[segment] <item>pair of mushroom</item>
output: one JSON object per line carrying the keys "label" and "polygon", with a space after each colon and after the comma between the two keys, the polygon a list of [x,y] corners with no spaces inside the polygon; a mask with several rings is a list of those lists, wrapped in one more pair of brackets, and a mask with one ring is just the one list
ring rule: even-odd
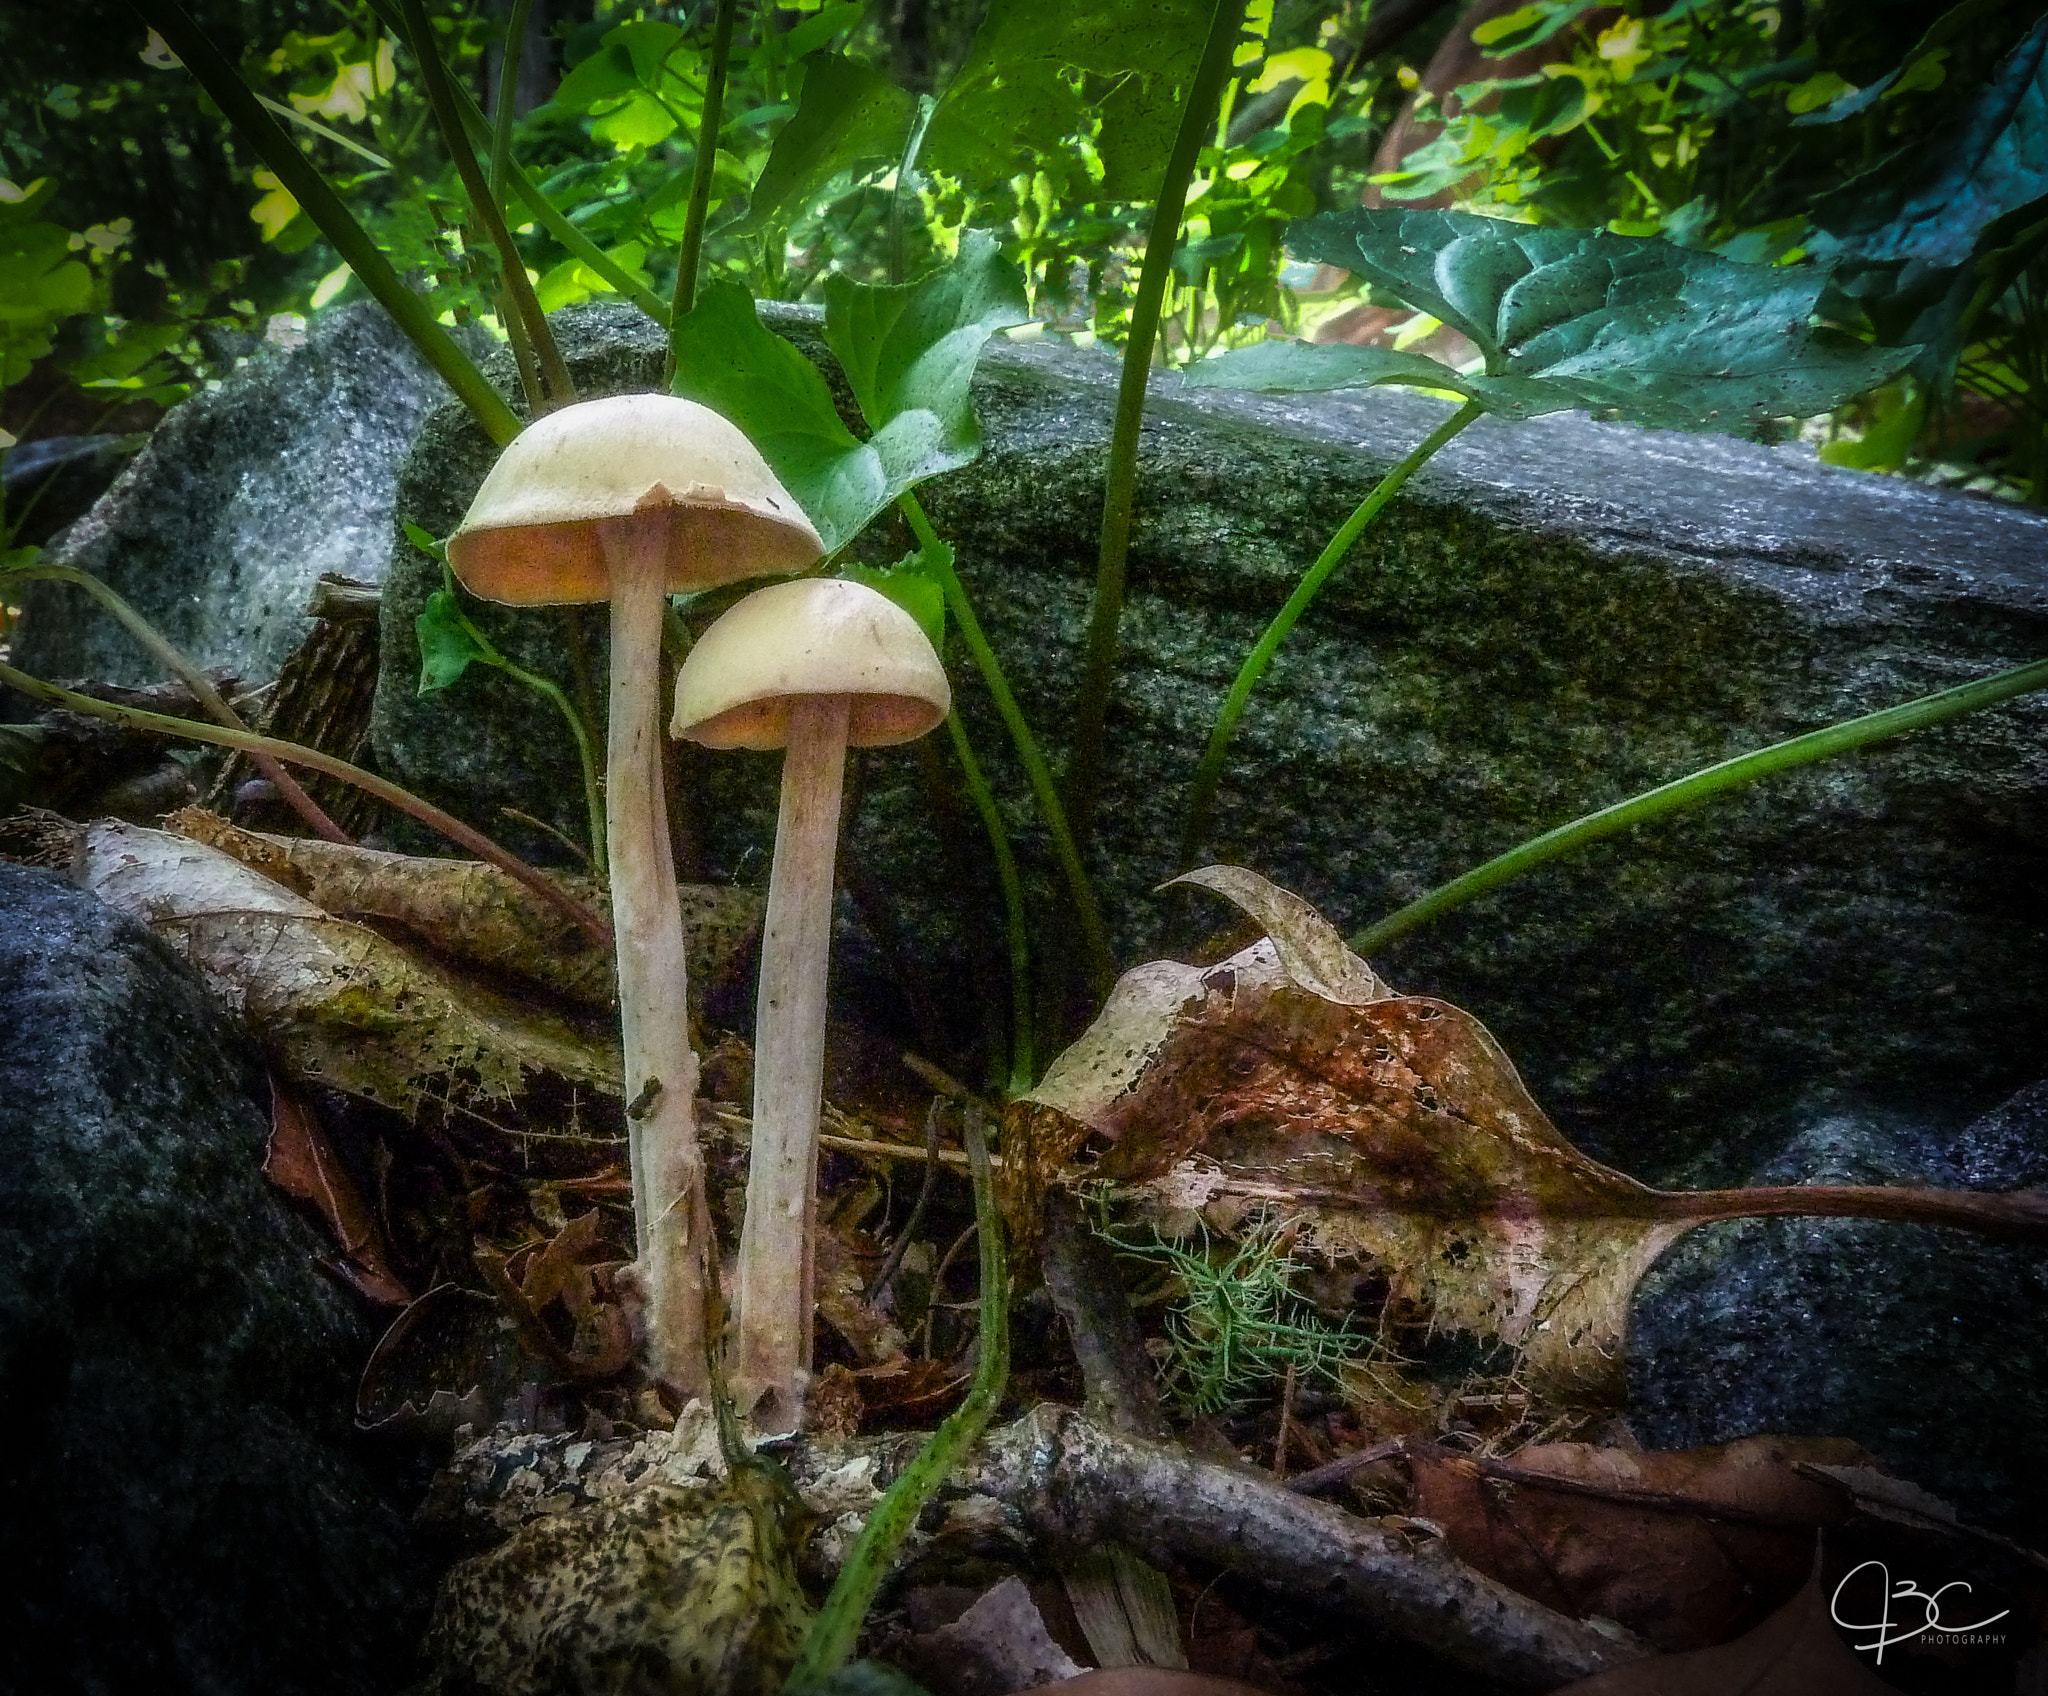
{"label": "pair of mushroom", "polygon": [[[448,551],[455,573],[474,594],[513,605],[610,602],[611,634],[606,800],[633,1202],[651,1370],[687,1395],[709,1387],[704,1295],[712,1239],[694,1114],[699,1071],[687,1028],[684,939],[659,771],[660,635],[666,595],[806,569],[823,555],[816,532],[746,437],[715,411],[672,396],[638,395],[578,403],[545,416],[513,441],[487,476]],[[817,1137],[822,1088],[826,970],[845,749],[907,741],[935,727],[951,707],[945,670],[913,618],[874,590],[840,579],[804,579],[756,590],[707,629],[679,671],[672,734],[716,748],[785,749],[781,801],[764,931],[756,1033],[754,1128],[736,1287],[735,1392],[765,1430],[796,1423],[810,1361]]]}

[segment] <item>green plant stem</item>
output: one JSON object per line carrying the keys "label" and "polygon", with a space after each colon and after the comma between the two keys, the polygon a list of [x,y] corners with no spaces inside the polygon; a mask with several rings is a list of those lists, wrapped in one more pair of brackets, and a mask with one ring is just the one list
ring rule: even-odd
{"label": "green plant stem", "polygon": [[540,308],[524,264],[468,138],[422,0],[400,0],[413,48],[437,123],[475,215],[498,252],[503,283],[523,326],[552,402],[559,406],[575,400],[575,387]]}
{"label": "green plant stem", "polygon": [[272,118],[176,0],[128,0],[132,7],[160,36],[306,213],[423,357],[470,410],[494,443],[503,446],[518,434],[521,424],[514,412],[437,321],[427,302],[404,286],[381,251],[351,215],[333,189]]}
{"label": "green plant stem", "polygon": [[545,875],[440,808],[396,784],[335,757],[293,743],[104,702],[61,688],[0,662],[0,681],[30,698],[90,716],[179,739],[235,749],[253,757],[260,754],[315,770],[349,783],[423,823],[510,876],[558,910],[607,949],[613,945],[612,929],[598,914],[550,881]]}
{"label": "green plant stem", "polygon": [[1012,1005],[1012,1032],[1006,1096],[1013,1100],[1029,1089],[1035,1080],[1028,930],[1020,876],[1008,835],[992,792],[956,710],[948,714],[947,729],[962,770],[968,796],[981,819],[994,856],[1004,907]]}
{"label": "green plant stem", "polygon": [[939,579],[945,600],[1010,736],[1042,814],[1074,904],[1091,981],[1098,995],[1105,994],[1115,979],[1113,956],[1092,884],[1083,865],[1051,771],[1018,704],[955,569],[915,495],[905,493],[898,501],[930,568]]}
{"label": "green plant stem", "polygon": [[[547,232],[579,261],[666,328],[669,322],[669,305],[609,258],[553,204],[515,159],[507,158],[507,184]],[[452,85],[460,117],[474,144],[490,146],[493,136],[491,126],[467,88]],[[372,9],[393,33],[403,39],[405,33],[387,0],[370,0]]]}
{"label": "green plant stem", "polygon": [[1193,779],[1180,853],[1181,866],[1196,865],[1234,731],[1250,697],[1282,643],[1364,531],[1422,465],[1485,411],[1478,402],[1468,402],[1440,425],[1404,459],[1388,471],[1341,526],[1246,657],[1220,709]]}
{"label": "green plant stem", "polygon": [[2048,686],[2048,660],[2043,660],[1812,732],[1713,765],[1537,836],[1414,901],[1349,939],[1351,947],[1363,956],[1531,870],[1592,843],[1689,808],[1776,773],[1838,755]]}
{"label": "green plant stem", "polygon": [[517,117],[517,87],[533,0],[513,0],[501,52],[499,96],[490,139],[490,186],[493,203],[502,210],[510,159],[511,136]]}
{"label": "green plant stem", "polygon": [[[79,568],[36,564],[11,569],[4,573],[4,582],[40,580],[70,583],[89,591],[158,662],[185,684],[197,703],[222,726],[249,734],[249,727],[219,694],[208,677],[124,598],[95,576]],[[251,760],[278,790],[280,795],[319,836],[339,844],[352,845],[352,840],[270,753],[251,753]]]}
{"label": "green plant stem", "polygon": [[866,1615],[896,1553],[928,1501],[987,1426],[1002,1397],[1009,1366],[1008,1283],[1001,1229],[979,1109],[971,1103],[963,1117],[963,1139],[971,1167],[978,1235],[980,1287],[979,1359],[973,1385],[961,1406],[943,1422],[876,1504],[805,1640],[784,1690],[792,1695],[836,1672],[850,1658]]}
{"label": "green plant stem", "polygon": [[[703,243],[714,179],[723,105],[738,0],[718,0],[684,231],[678,251],[678,265],[670,323],[678,321],[694,306]],[[674,351],[671,345],[662,389],[667,392],[674,380]]]}
{"label": "green plant stem", "polygon": [[1242,24],[1246,0],[1216,0],[1202,56],[1188,94],[1155,206],[1125,348],[1108,462],[1095,591],[1085,643],[1083,674],[1076,699],[1074,743],[1064,790],[1076,840],[1085,843],[1091,834],[1102,777],[1106,716],[1118,655],[1118,639],[1134,505],[1138,449],[1151,360],[1189,186],[1203,143],[1209,135]]}
{"label": "green plant stem", "polygon": [[468,616],[456,590],[454,574],[444,555],[442,561],[448,604],[463,631],[475,645],[483,662],[503,672],[553,703],[567,724],[578,752],[586,804],[590,868],[599,882],[608,883],[608,866],[605,803],[594,739],[583,715],[553,680],[529,671],[506,657]]}
{"label": "green plant stem", "polygon": [[888,228],[890,281],[892,285],[901,285],[906,280],[907,270],[906,238],[903,212],[905,197],[912,192],[916,174],[916,163],[937,105],[933,95],[919,95],[916,109],[898,166],[889,204]]}

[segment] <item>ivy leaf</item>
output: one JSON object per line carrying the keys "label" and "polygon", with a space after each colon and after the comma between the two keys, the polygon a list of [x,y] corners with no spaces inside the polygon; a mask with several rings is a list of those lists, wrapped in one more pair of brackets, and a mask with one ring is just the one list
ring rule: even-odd
{"label": "ivy leaf", "polygon": [[837,273],[825,283],[826,341],[840,361],[877,449],[886,458],[901,458],[908,443],[926,443],[924,451],[943,460],[922,475],[966,465],[979,455],[980,439],[968,390],[981,349],[996,330],[1029,321],[1031,315],[1020,270],[1001,255],[995,239],[985,231],[964,231],[954,262],[911,285],[863,285]]}
{"label": "ivy leaf", "polygon": [[1917,348],[1875,348],[1812,322],[1829,274],[1824,268],[1751,265],[1655,239],[1527,226],[1455,212],[1360,208],[1304,220],[1291,228],[1289,246],[1297,258],[1336,264],[1463,332],[1482,350],[1486,372],[1468,378],[1439,365],[1405,380],[1389,365],[1357,360],[1359,350],[1305,348],[1265,366],[1245,363],[1246,349],[1198,365],[1190,380],[1225,386],[1289,389],[1369,382],[1406,381],[1454,390],[1506,417],[1526,417],[1575,407],[1656,427],[1743,431],[1780,416],[1812,416],[1888,380],[1914,358]]}
{"label": "ivy leaf", "polygon": [[471,634],[460,614],[454,596],[444,589],[433,592],[414,621],[422,662],[417,694],[425,695],[447,687],[458,681],[472,662],[489,663],[489,657]]}
{"label": "ivy leaf", "polygon": [[[873,588],[912,615],[935,650],[942,650],[945,624],[944,588],[924,550],[910,554],[890,567],[876,567],[850,562],[841,567],[840,576]],[[948,568],[955,557],[950,545],[940,541],[936,548]]]}
{"label": "ivy leaf", "polygon": [[807,208],[833,178],[843,172],[892,160],[900,155],[915,108],[915,98],[863,64],[841,56],[820,54],[807,61],[797,110],[776,137],[755,188],[743,230],[750,233],[788,221]]}
{"label": "ivy leaf", "polygon": [[1211,13],[1202,0],[1162,0],[1139,8],[1118,0],[993,0],[961,70],[937,106],[924,148],[927,160],[978,189],[998,188],[1028,162],[1067,152],[1087,105],[1073,72],[1115,80],[1098,107],[1102,127],[1095,143],[1105,171],[1101,193],[1112,200],[1149,198],[1172,145],[1183,91],[1193,77]]}
{"label": "ivy leaf", "polygon": [[981,451],[968,388],[980,350],[996,327],[1028,318],[1019,275],[984,234],[968,232],[955,263],[914,284],[897,287],[856,285],[836,277],[827,289],[827,340],[844,365],[872,438],[861,442],[839,416],[824,377],[796,348],[761,325],[750,293],[735,281],[710,285],[673,331],[677,370],[674,392],[721,411],[752,439],[818,530],[828,554],[841,549],[898,496],[934,475],[969,464]]}

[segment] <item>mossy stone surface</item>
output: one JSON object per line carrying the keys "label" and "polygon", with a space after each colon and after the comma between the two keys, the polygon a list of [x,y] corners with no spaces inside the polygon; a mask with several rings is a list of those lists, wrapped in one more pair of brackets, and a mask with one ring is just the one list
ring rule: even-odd
{"label": "mossy stone surface", "polygon": [[[1206,856],[1251,865],[1352,929],[1534,833],[1710,762],[2048,653],[2048,520],[2028,512],[1817,464],[1807,452],[1561,419],[1473,426],[1418,476],[1355,550],[1280,653],[1239,728]],[[1964,1120],[2048,1069],[2048,701],[2032,697],[1749,792],[1545,871],[1393,947],[1374,963],[1400,988],[1447,995],[1486,1019],[1569,1134],[1639,1176],[1717,1181],[1746,1171],[1771,1115],[1819,1084]],[[1438,402],[1383,392],[1288,401],[1191,389],[1161,376],[1148,409],[1104,799],[1091,859],[1125,966],[1157,950],[1187,787],[1214,713],[1244,653],[1354,503],[1443,415]],[[923,491],[1021,701],[1056,764],[1064,757],[1091,585],[1116,367],[1106,355],[998,339],[975,384],[986,449],[978,464]],[[914,750],[864,755],[842,865],[847,971],[867,959],[901,996],[904,1035],[953,1053],[1002,1020],[1000,908],[972,815],[929,803]],[[388,770],[541,855],[500,809],[512,806],[579,835],[582,806],[569,741],[547,707],[493,675],[420,699],[412,623],[440,568],[399,543],[387,581],[376,745]],[[700,870],[719,877],[765,878],[773,818],[774,757],[684,752]],[[401,477],[397,514],[441,535],[455,527],[493,454],[479,431],[449,407],[429,421]],[[556,315],[569,363],[588,393],[659,385],[661,336],[631,308],[599,305]],[[1044,834],[984,691],[956,642],[949,659],[963,716],[1002,799],[1041,914],[1055,895]],[[602,614],[488,610],[480,621],[513,656],[572,682],[564,632],[578,628],[601,700]],[[770,321],[824,362],[815,316],[779,307]],[[909,546],[893,519],[858,544],[879,560]]]}

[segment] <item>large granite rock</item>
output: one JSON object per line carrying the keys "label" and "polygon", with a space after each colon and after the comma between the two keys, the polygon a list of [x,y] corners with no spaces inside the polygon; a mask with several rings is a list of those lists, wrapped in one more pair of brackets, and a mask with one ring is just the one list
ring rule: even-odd
{"label": "large granite rock", "polygon": [[[1902,482],[1822,467],[1807,452],[1560,419],[1474,426],[1408,486],[1285,646],[1240,728],[1210,848],[1301,892],[1344,925],[1360,924],[1541,829],[1734,752],[2048,654],[2048,518]],[[1961,1121],[2048,1068],[2047,700],[2035,697],[1801,774],[1553,868],[1390,949],[1377,963],[1398,986],[1450,995],[1488,1020],[1572,1135],[1645,1178],[1730,1181],[1783,1139],[1771,1116],[1820,1084]],[[1295,402],[1192,390],[1162,378],[1148,413],[1105,805],[1094,863],[1126,964],[1153,950],[1192,765],[1230,676],[1300,572],[1379,474],[1443,415],[1436,402],[1385,392]],[[987,447],[979,464],[924,491],[1028,713],[1057,757],[1066,733],[1093,564],[1115,365],[1104,355],[998,340],[975,386]],[[412,622],[439,569],[400,543],[385,594],[377,748],[392,772],[487,822],[514,806],[581,832],[569,743],[548,709],[495,674],[419,699]],[[842,870],[871,932],[895,932],[900,983],[1001,983],[994,885],[976,841],[951,858],[908,753],[869,754]],[[760,877],[773,823],[773,757],[689,754],[685,766],[710,785],[697,822],[709,872]],[[493,456],[482,435],[452,406],[430,420],[400,478],[399,516],[447,534]],[[587,306],[557,316],[571,364],[589,392],[657,384],[659,333],[631,308]],[[959,701],[1041,892],[1050,887],[1042,834],[979,681],[955,651]],[[601,619],[490,610],[483,622],[513,654],[569,680],[564,629],[601,652]],[[981,1014],[965,992],[928,996],[960,1036]],[[775,322],[817,354],[815,319],[783,307]],[[885,525],[866,548],[893,558],[904,540]]]}
{"label": "large granite rock", "polygon": [[[2048,1443],[2048,1249],[1942,1228],[1843,1219],[1757,1219],[1714,1224],[1682,1238],[1646,1276],[1632,1304],[1628,1355],[1629,1419],[1647,1447],[1683,1447],[1769,1433],[1849,1436],[1861,1442],[1895,1472],[1948,1499],[1966,1518],[2037,1542],[2048,1525],[2048,1481],[2037,1461]],[[1753,1183],[1915,1184],[1986,1189],[2048,1186],[2048,1084],[2036,1084],[1954,1137],[1907,1117],[1842,1111],[1820,1113],[1753,1175]]]}
{"label": "large granite rock", "polygon": [[[47,558],[93,572],[114,587],[202,667],[220,667],[251,681],[270,678],[310,627],[304,611],[314,582],[323,571],[374,583],[385,573],[395,472],[422,421],[448,394],[380,308],[368,302],[324,315],[297,349],[265,349],[215,390],[200,393],[168,413],[147,446],[88,514],[53,543]],[[15,642],[18,665],[41,677],[145,683],[161,680],[161,667],[75,586],[33,585]]]}
{"label": "large granite rock", "polygon": [[195,976],[145,930],[53,875],[0,864],[0,1544],[8,1577],[0,1589],[0,1690],[11,1696],[386,1696],[404,1682],[424,1600],[399,1493],[364,1457],[349,1422],[354,1375],[374,1338],[363,1314],[315,1264],[325,1245],[260,1174],[268,1121],[247,1042],[219,1015]]}

